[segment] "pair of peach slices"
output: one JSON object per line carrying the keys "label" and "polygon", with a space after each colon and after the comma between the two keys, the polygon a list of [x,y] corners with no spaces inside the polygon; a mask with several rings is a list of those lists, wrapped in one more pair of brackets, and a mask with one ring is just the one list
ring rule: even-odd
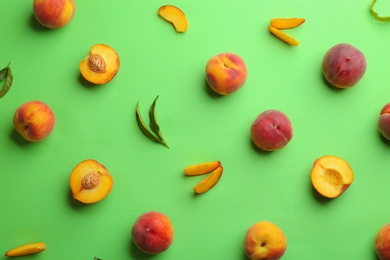
{"label": "pair of peach slices", "polygon": [[204,193],[214,187],[220,179],[222,175],[223,171],[223,166],[222,166],[220,161],[211,161],[209,162],[201,163],[188,166],[184,168],[184,172],[186,176],[196,176],[205,174],[210,173],[209,175],[196,185],[193,189],[196,194],[199,194]]}
{"label": "pair of peach slices", "polygon": [[299,41],[287,34],[280,30],[287,29],[291,29],[299,26],[306,21],[305,20],[304,18],[274,18],[270,20],[270,24],[268,27],[269,31],[278,38],[288,44],[293,46],[297,46],[301,43]]}

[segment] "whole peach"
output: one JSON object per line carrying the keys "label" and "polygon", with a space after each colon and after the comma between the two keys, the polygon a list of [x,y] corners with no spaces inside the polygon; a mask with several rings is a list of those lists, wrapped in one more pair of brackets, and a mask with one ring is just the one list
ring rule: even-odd
{"label": "whole peach", "polygon": [[293,130],[292,125],[288,117],[282,112],[278,110],[274,110],[270,109],[263,112],[256,118],[252,124],[251,129],[251,135],[252,139],[256,146],[266,151],[271,151],[278,150],[282,148],[288,144],[293,136]]}
{"label": "whole peach", "polygon": [[174,232],[172,224],[169,218],[165,214],[158,212],[152,211],[143,214],[137,219],[133,226],[132,231],[132,237],[133,241],[138,248],[142,251],[151,254],[157,254],[167,250],[171,245],[173,241],[174,236]]}
{"label": "whole peach", "polygon": [[390,260],[390,223],[381,227],[377,233],[374,245],[375,250],[379,259],[382,260]]}
{"label": "whole peach", "polygon": [[388,140],[390,140],[390,102],[389,102],[381,109],[380,114],[378,120],[378,126],[379,130],[383,137],[384,137]]}
{"label": "whole peach", "polygon": [[40,101],[30,101],[23,104],[17,108],[14,114],[13,121],[14,126],[15,130],[21,134],[26,140],[33,142],[37,142],[42,140],[49,136],[52,131],[53,131],[56,121],[55,115],[51,108],[46,104]]}
{"label": "whole peach", "polygon": [[46,27],[53,29],[59,28],[64,26],[68,24],[74,16],[75,10],[75,5],[74,0],[34,0],[33,5],[33,9],[35,17],[39,23]]}
{"label": "whole peach", "polygon": [[244,84],[246,80],[247,76],[247,69],[245,63],[241,57],[236,54],[227,52],[219,54],[213,57],[207,62],[206,67],[206,79],[210,87],[217,93],[223,95],[228,95],[236,91],[241,88]]}
{"label": "whole peach", "polygon": [[267,221],[260,221],[251,226],[247,231],[245,235],[244,242],[244,252],[250,259],[255,260],[276,260],[281,258],[285,252],[287,247],[287,241],[285,236],[281,229],[277,226],[271,222]]}
{"label": "whole peach", "polygon": [[350,44],[342,43],[334,46],[327,51],[324,56],[322,62],[322,71],[325,78],[329,83],[338,88],[348,88],[354,86],[363,76],[366,70],[366,61],[365,57],[361,51],[355,47]]}

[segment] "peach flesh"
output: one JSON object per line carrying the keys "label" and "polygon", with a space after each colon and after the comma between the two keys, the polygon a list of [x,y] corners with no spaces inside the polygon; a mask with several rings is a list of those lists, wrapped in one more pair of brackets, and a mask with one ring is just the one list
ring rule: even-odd
{"label": "peach flesh", "polygon": [[75,5],[74,0],[34,0],[33,5],[34,16],[35,16],[38,22],[44,26],[49,28],[54,29],[62,27],[66,25],[70,22],[74,15],[75,11]]}
{"label": "peach flesh", "polygon": [[348,88],[353,86],[360,81],[364,74],[366,70],[366,61],[365,57],[362,52],[350,44],[342,43],[343,44],[338,44],[329,49],[325,54],[322,61],[322,71],[325,78],[330,84],[338,88]]}
{"label": "peach flesh", "polygon": [[289,143],[293,136],[293,132],[292,125],[289,119],[283,112],[276,110],[266,110],[257,117],[252,124],[251,129],[251,135],[252,139],[256,146],[266,151],[272,151],[281,149]]}
{"label": "peach flesh", "polygon": [[152,211],[143,214],[137,219],[133,226],[132,231],[132,238],[135,245],[142,251],[149,254],[158,254],[163,252],[167,250],[171,245],[173,241],[174,235],[173,227],[171,222],[167,216],[159,212]]}
{"label": "peach flesh", "polygon": [[74,168],[71,173],[70,180],[70,187],[72,192],[73,198],[83,203],[88,204],[97,202],[103,200],[110,193],[113,186],[113,178],[105,167],[101,164],[95,160],[89,159],[81,162],[77,164]]}
{"label": "peach flesh", "polygon": [[353,171],[349,164],[344,160],[338,157],[330,155],[326,155],[319,158],[315,160],[312,167],[311,174],[311,178],[312,184],[316,191],[323,196],[329,198],[335,198],[343,194],[350,186],[354,180],[354,176]]}
{"label": "peach flesh", "polygon": [[379,130],[383,137],[387,139],[388,140],[390,140],[390,103],[387,103],[382,109],[380,112],[380,114],[378,120],[378,126]]}

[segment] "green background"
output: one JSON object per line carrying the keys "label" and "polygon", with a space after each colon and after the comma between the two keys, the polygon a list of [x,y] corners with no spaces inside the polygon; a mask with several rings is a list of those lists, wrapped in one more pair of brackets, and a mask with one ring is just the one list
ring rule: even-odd
{"label": "green background", "polygon": [[[147,211],[159,211],[167,215],[173,223],[175,236],[172,247],[152,259],[247,259],[243,251],[243,240],[246,230],[257,221],[268,220],[279,226],[286,235],[288,246],[282,259],[376,259],[373,243],[378,229],[390,221],[389,190],[390,144],[382,138],[377,127],[377,118],[382,107],[390,101],[389,74],[389,58],[390,24],[375,21],[369,11],[370,1],[357,0],[329,1],[284,0],[206,1],[76,0],[76,12],[72,21],[64,28],[53,30],[43,28],[33,17],[32,1],[5,0],[0,8],[1,38],[0,68],[11,62],[14,80],[11,90],[0,101],[0,173],[0,252],[31,242],[44,241],[48,249],[25,259],[91,259],[95,256],[104,259],[149,259],[149,255],[141,253],[131,242],[131,228],[138,216]],[[343,42],[350,43],[362,51],[367,58],[367,72],[354,88],[342,90],[333,89],[324,81],[321,71],[322,56],[331,46]],[[114,178],[114,186],[109,196],[102,201],[91,205],[80,204],[71,197],[69,182],[70,172],[77,163],[90,157],[105,165]],[[338,156],[348,161],[355,173],[355,181],[342,196],[332,200],[323,198],[313,190],[310,180],[310,170],[315,159],[328,154]],[[226,51],[237,53],[245,60],[248,70],[247,80],[243,88],[229,96],[218,96],[211,91],[205,82],[205,65],[210,57]],[[284,149],[273,152],[261,152],[252,145],[249,129],[256,116],[266,109],[280,109],[290,118],[294,129],[293,139]],[[13,130],[12,118],[17,106],[31,100],[40,100],[48,104],[56,113],[57,123],[53,132],[45,141],[30,144]],[[106,43],[119,53],[121,64],[118,74],[109,84],[93,87],[81,77],[78,66],[93,44]],[[219,183],[207,193],[195,197],[192,188],[205,177],[184,177],[184,166],[220,159],[225,170]],[[158,94],[157,117],[170,149],[151,141],[142,135],[136,123],[135,110],[138,100],[146,122],[148,109]],[[304,17],[305,24],[286,32],[302,43],[296,47],[289,46],[268,32],[269,20],[275,17]],[[175,32],[172,26],[157,15],[158,8],[166,4],[176,5],[186,13],[189,24],[188,31],[181,34]],[[382,15],[390,15],[390,3],[380,0],[374,8]]]}

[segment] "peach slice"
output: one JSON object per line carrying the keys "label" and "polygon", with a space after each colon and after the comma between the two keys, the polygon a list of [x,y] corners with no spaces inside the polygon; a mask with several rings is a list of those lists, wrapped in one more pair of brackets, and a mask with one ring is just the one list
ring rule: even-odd
{"label": "peach slice", "polygon": [[33,242],[35,243],[24,244],[26,245],[19,246],[10,250],[5,253],[5,256],[12,257],[29,255],[39,253],[45,250],[46,248],[46,246],[44,242]]}
{"label": "peach slice", "polygon": [[270,21],[270,25],[275,28],[280,30],[281,29],[289,29],[297,27],[306,21],[305,20],[304,18],[272,18]]}
{"label": "peach slice", "polygon": [[311,172],[311,178],[312,184],[317,191],[322,195],[329,198],[335,198],[339,196],[344,193],[347,188],[351,185],[354,179],[354,174],[352,169],[348,163],[344,160],[335,156],[327,155],[317,159],[314,163]]}
{"label": "peach slice", "polygon": [[73,198],[83,203],[89,204],[97,202],[105,198],[110,192],[112,188],[113,184],[113,178],[104,166],[95,160],[90,159],[80,162],[72,171],[70,177],[70,187],[72,192]]}
{"label": "peach slice", "polygon": [[87,57],[82,60],[79,65],[79,68],[82,75],[86,80],[94,84],[103,84],[107,83],[112,80],[117,73],[119,69],[120,65],[119,57],[116,51],[112,48],[104,44],[97,44],[92,46]]}
{"label": "peach slice", "polygon": [[278,38],[283,41],[290,45],[295,46],[299,45],[300,43],[300,42],[287,34],[281,31],[274,27],[270,26],[268,26],[269,31]]}
{"label": "peach slice", "polygon": [[218,161],[210,161],[212,162],[207,162],[193,165],[185,167],[184,170],[185,175],[189,176],[193,176],[205,174],[210,172],[214,170],[220,166],[222,162]]}
{"label": "peach slice", "polygon": [[169,5],[163,5],[165,6],[161,6],[158,10],[158,15],[165,20],[173,24],[174,27],[177,32],[184,32],[187,30],[188,26],[188,22],[186,17],[182,10],[175,6]]}
{"label": "peach slice", "polygon": [[222,175],[223,171],[223,166],[221,165],[217,168],[209,175],[194,187],[193,189],[195,193],[200,194],[205,192],[209,190],[216,185],[216,184],[220,179]]}

